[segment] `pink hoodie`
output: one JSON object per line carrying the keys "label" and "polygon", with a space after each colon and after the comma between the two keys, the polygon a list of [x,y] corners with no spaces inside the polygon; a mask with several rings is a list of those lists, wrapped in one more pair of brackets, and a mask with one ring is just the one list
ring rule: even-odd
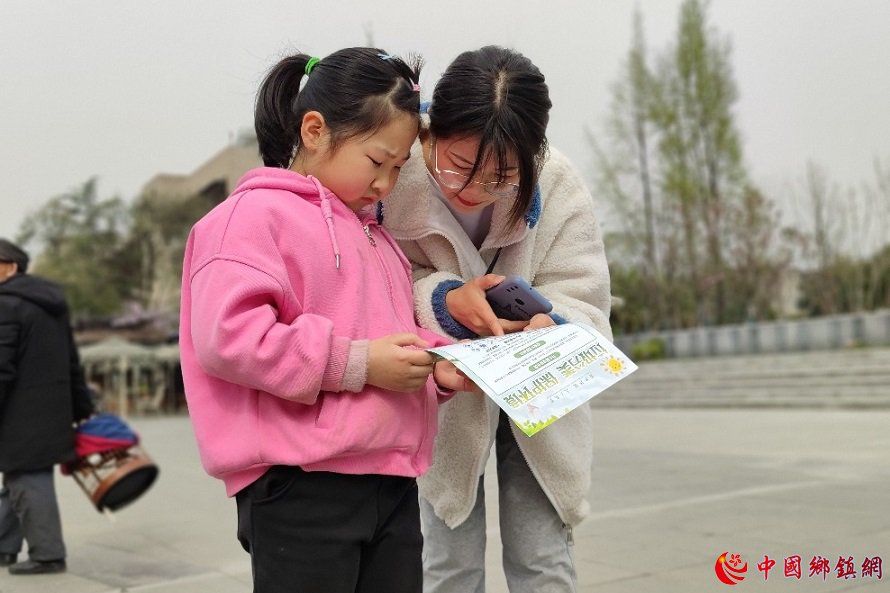
{"label": "pink hoodie", "polygon": [[209,474],[224,480],[229,497],[260,477],[272,465],[281,464],[341,473],[418,476],[429,467],[436,428],[438,394],[431,377],[419,393],[396,393],[365,384],[368,340],[401,332],[417,333],[433,347],[449,341],[415,324],[410,264],[371,212],[358,216],[316,180],[285,169],[261,168],[247,172],[231,196],[195,224],[189,236],[184,258],[180,335],[181,359],[187,399],[203,465]]}

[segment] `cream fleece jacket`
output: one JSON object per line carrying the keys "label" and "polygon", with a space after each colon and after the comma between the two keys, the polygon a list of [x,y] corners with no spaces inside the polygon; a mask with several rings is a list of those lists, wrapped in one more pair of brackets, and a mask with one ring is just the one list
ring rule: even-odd
{"label": "cream fleece jacket", "polygon": [[[466,337],[469,330],[453,320],[443,306],[446,291],[484,273],[499,246],[503,248],[494,273],[523,276],[552,302],[557,319],[591,324],[609,338],[610,283],[603,243],[591,196],[568,160],[553,148],[539,178],[539,190],[522,224],[507,228],[509,201],[496,202],[489,233],[478,251],[451,214],[433,193],[418,140],[394,190],[379,212],[384,224],[399,243],[413,266],[415,313],[421,326],[459,338]],[[419,481],[421,494],[430,502],[440,518],[452,528],[463,523],[474,506],[478,480],[494,437],[491,426],[499,408],[487,398],[456,397],[440,408],[433,466]],[[565,523],[575,525],[590,511],[587,496],[590,487],[593,438],[590,407],[582,406],[531,438],[513,426],[514,435],[535,477]]]}

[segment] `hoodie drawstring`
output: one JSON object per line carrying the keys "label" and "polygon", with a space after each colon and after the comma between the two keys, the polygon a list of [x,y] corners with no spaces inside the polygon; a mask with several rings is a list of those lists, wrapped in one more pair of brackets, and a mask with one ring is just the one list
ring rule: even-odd
{"label": "hoodie drawstring", "polygon": [[330,199],[320,182],[314,176],[308,175],[308,179],[312,180],[316,187],[319,195],[321,208],[328,230],[330,239],[335,257],[336,268],[339,269],[340,265],[340,251],[335,232],[333,220],[333,214]]}

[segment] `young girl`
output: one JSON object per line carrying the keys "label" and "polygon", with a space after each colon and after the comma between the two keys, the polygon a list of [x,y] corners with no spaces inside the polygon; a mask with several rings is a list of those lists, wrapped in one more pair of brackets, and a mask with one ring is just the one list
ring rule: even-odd
{"label": "young girl", "polygon": [[181,357],[188,404],[205,470],[224,481],[228,495],[237,497],[239,541],[251,555],[255,592],[418,592],[421,587],[421,539],[415,478],[429,467],[437,420],[437,402],[451,394],[435,387],[429,374],[445,389],[467,389],[451,364],[437,363],[422,348],[449,342],[415,325],[409,264],[387,232],[378,225],[370,207],[389,194],[409,156],[419,125],[418,63],[412,66],[375,48],[350,48],[318,60],[302,54],[285,58],[271,70],[259,89],[254,123],[265,167],[247,172],[231,196],[193,226],[185,252],[181,312]]}

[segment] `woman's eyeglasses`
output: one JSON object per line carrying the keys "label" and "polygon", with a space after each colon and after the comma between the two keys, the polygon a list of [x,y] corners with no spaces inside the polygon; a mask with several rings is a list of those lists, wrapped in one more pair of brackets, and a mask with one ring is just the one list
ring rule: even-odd
{"label": "woman's eyeglasses", "polygon": [[519,190],[519,186],[512,183],[491,181],[493,182],[478,182],[461,173],[446,169],[439,169],[438,164],[438,153],[435,140],[431,143],[431,150],[433,153],[433,166],[439,182],[442,186],[452,190],[460,190],[472,184],[478,185],[487,193],[496,198],[515,198],[518,194]]}

